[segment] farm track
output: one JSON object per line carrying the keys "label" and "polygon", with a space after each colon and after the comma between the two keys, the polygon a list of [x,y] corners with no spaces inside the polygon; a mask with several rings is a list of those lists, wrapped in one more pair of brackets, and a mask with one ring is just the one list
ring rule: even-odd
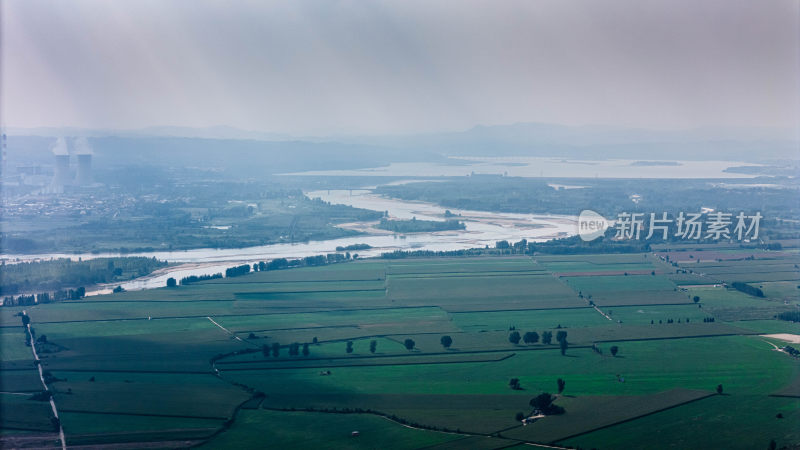
{"label": "farm track", "polygon": [[608,320],[610,321],[614,321],[613,320],[609,315],[605,313],[601,310],[596,305],[592,307],[595,310]]}
{"label": "farm track", "polygon": [[[36,343],[31,330],[30,322],[27,322],[26,329],[29,339],[30,337],[30,344],[35,363],[38,370],[40,379],[45,391],[50,392],[44,378],[42,366],[41,362],[36,351]],[[60,422],[56,405],[52,395],[51,394],[49,401],[53,414],[58,423],[58,432],[61,443],[62,449],[66,450],[66,441],[63,428]],[[23,309],[23,315],[27,318],[27,313]]]}
{"label": "farm track", "polygon": [[211,317],[207,316],[206,318],[212,323],[229,335],[233,338],[241,342],[245,342],[240,338],[233,332],[232,332],[218,323],[213,319]]}

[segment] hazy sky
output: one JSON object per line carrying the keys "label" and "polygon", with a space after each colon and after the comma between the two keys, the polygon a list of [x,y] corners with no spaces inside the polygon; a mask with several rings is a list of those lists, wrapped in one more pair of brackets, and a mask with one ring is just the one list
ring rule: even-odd
{"label": "hazy sky", "polygon": [[12,127],[69,126],[100,128],[135,128],[154,125],[206,126],[227,125],[246,129],[300,134],[387,133],[466,129],[474,125],[536,121],[566,124],[604,124],[658,128],[681,128],[712,125],[797,127],[800,107],[800,0],[524,1],[297,1],[277,2],[195,1],[80,1],[2,0],[2,59],[0,101],[3,125]]}

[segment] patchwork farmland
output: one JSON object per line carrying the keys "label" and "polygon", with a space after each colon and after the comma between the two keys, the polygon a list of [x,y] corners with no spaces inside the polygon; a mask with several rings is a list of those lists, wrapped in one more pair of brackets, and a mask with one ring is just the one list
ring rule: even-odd
{"label": "patchwork farmland", "polygon": [[[767,334],[800,334],[800,324],[775,319],[781,312],[796,311],[800,296],[797,255],[789,252],[738,253],[728,258],[716,250],[670,252],[663,248],[658,253],[545,256],[487,256],[390,260],[372,259],[323,266],[263,272],[169,288],[112,294],[61,303],[0,309],[2,349],[0,430],[4,446],[59,447],[56,421],[46,400],[52,394],[68,445],[233,448],[244,445],[317,448],[328,442],[344,448],[507,448],[525,444],[572,448],[695,447],[766,448],[772,439],[779,445],[800,445],[800,395],[800,360],[778,349],[788,344]],[[523,424],[519,419],[533,413],[528,401],[546,391],[565,412]],[[28,319],[49,392],[44,392],[21,320]],[[760,289],[760,296],[732,287],[735,281]],[[736,433],[719,429],[721,420],[737,423]]]}

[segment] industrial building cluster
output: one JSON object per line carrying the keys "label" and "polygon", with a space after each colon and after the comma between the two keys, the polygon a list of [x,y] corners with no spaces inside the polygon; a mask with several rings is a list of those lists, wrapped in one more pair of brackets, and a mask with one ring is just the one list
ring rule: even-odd
{"label": "industrial building cluster", "polygon": [[[81,186],[86,186],[92,184],[91,164],[92,166],[92,152],[90,147],[86,138],[82,137],[71,140],[71,145],[67,146],[67,140],[63,138],[58,138],[52,150],[55,158],[55,166],[52,186],[55,192],[63,192],[65,187],[74,185]],[[75,156],[77,164],[74,177],[70,162],[72,156]]]}
{"label": "industrial building cluster", "polygon": [[41,194],[58,194],[74,188],[83,188],[93,186],[92,166],[93,152],[91,147],[85,137],[69,138],[60,137],[55,139],[51,149],[53,156],[53,164],[52,168],[47,165],[35,165],[17,166],[14,175],[8,173],[5,158],[5,141],[4,139],[3,178],[4,183],[38,187],[37,192]]}

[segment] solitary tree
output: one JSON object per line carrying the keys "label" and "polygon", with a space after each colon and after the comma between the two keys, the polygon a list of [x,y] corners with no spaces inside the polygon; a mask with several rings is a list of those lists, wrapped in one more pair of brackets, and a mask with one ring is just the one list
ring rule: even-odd
{"label": "solitary tree", "polygon": [[369,348],[369,351],[374,354],[376,351],[377,345],[377,341],[375,340],[371,340]]}
{"label": "solitary tree", "polygon": [[565,386],[565,382],[563,379],[559,378],[557,380],[558,393],[561,394],[564,390]]}
{"label": "solitary tree", "polygon": [[719,384],[716,389],[716,391],[718,394],[722,394],[723,392],[723,386],[720,384]]}
{"label": "solitary tree", "polygon": [[558,343],[559,342],[566,340],[567,334],[567,332],[562,330],[559,330],[556,335],[556,339]]}
{"label": "solitary tree", "polygon": [[176,287],[177,283],[176,279],[172,277],[169,277],[166,281],[166,286],[169,287]]}
{"label": "solitary tree", "polygon": [[350,354],[351,353],[353,352],[353,342],[351,341],[347,341],[346,346],[346,353]]}
{"label": "solitary tree", "polygon": [[537,332],[526,332],[523,336],[523,341],[527,344],[531,344],[535,343],[539,341],[539,336]]}
{"label": "solitary tree", "polygon": [[700,297],[698,296],[694,296],[693,299],[694,303],[698,303],[700,299]]}
{"label": "solitary tree", "polygon": [[410,351],[414,349],[415,347],[415,341],[409,338],[406,338],[404,342],[404,346]]}
{"label": "solitary tree", "polygon": [[568,347],[568,343],[566,339],[564,339],[559,342],[559,343],[562,356],[565,355],[566,351]]}
{"label": "solitary tree", "polygon": [[514,390],[520,390],[521,388],[520,384],[520,380],[517,378],[511,378],[508,383],[510,388]]}
{"label": "solitary tree", "polygon": [[552,340],[552,332],[550,331],[544,331],[542,334],[542,342],[547,345],[551,344]]}
{"label": "solitary tree", "polygon": [[552,403],[554,399],[552,395],[548,393],[542,393],[530,400],[529,404],[533,408],[543,414],[548,415],[563,414],[564,410],[561,406],[553,405]]}
{"label": "solitary tree", "polygon": [[304,343],[303,345],[302,352],[303,356],[309,356],[309,345],[308,343]]}
{"label": "solitary tree", "polygon": [[264,344],[263,346],[262,344],[262,353],[264,357],[268,357],[270,354],[270,348],[268,345]]}
{"label": "solitary tree", "polygon": [[314,338],[313,336],[312,343],[317,344],[318,342],[318,338],[315,336]]}
{"label": "solitary tree", "polygon": [[517,331],[513,331],[509,336],[508,338],[509,342],[510,342],[516,345],[520,342],[521,338],[520,333]]}
{"label": "solitary tree", "polygon": [[440,340],[441,345],[445,348],[449,348],[452,344],[453,340],[452,340],[451,336],[447,335],[446,336],[442,336]]}
{"label": "solitary tree", "polygon": [[280,353],[280,345],[278,342],[274,342],[273,344],[272,342],[272,351],[273,357],[278,357]]}
{"label": "solitary tree", "polygon": [[616,356],[619,350],[618,346],[615,345],[610,347],[610,351],[612,355],[612,356]]}

